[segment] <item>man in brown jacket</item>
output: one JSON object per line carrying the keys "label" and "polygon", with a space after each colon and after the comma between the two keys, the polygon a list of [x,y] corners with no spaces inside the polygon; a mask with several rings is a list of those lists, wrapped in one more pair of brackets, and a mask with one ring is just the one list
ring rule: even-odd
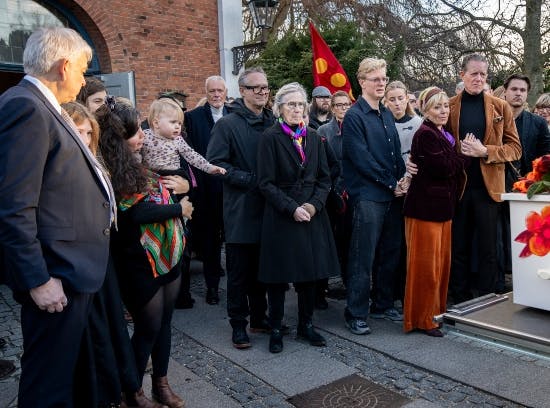
{"label": "man in brown jacket", "polygon": [[501,199],[500,194],[505,191],[505,162],[521,159],[521,146],[510,106],[504,101],[483,92],[488,72],[488,63],[484,55],[472,54],[463,58],[460,75],[465,87],[463,92],[450,99],[450,114],[447,126],[457,141],[456,145],[464,155],[471,157],[470,164],[466,169],[467,181],[462,199],[453,218],[452,235],[452,256],[450,293],[455,303],[460,302],[495,291],[497,272],[497,224]]}

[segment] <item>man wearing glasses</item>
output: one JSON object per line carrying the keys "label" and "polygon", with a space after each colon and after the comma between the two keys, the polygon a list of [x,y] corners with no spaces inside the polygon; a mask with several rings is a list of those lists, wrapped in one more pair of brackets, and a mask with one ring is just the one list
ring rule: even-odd
{"label": "man wearing glasses", "polygon": [[248,68],[240,74],[238,81],[241,97],[229,106],[231,112],[219,119],[214,126],[207,151],[207,157],[210,162],[225,168],[227,172],[223,177],[223,213],[226,248],[227,280],[227,309],[233,331],[232,340],[234,347],[245,350],[251,346],[246,330],[249,314],[251,331],[268,332],[270,328],[266,316],[267,305],[265,285],[258,283],[259,245],[264,202],[258,189],[256,175],[258,142],[264,130],[274,124],[274,118],[270,110],[265,108],[269,97],[269,87],[265,73],[261,67]]}
{"label": "man wearing glasses", "polygon": [[309,122],[308,126],[312,127],[313,129],[317,129],[321,126],[329,123],[332,117],[331,112],[331,93],[329,89],[323,86],[318,86],[313,89],[312,94],[312,101],[310,110],[309,115]]}
{"label": "man wearing glasses", "polygon": [[[348,263],[347,290],[347,307],[345,313],[346,324],[352,333],[362,335],[370,333],[366,317],[383,318],[395,321],[402,321],[402,316],[393,306],[393,291],[401,244],[403,219],[399,202],[395,198],[406,193],[406,186],[401,180],[405,172],[405,165],[402,158],[399,138],[392,113],[381,104],[387,81],[385,60],[366,58],[359,65],[357,77],[363,93],[345,115],[342,128],[344,181],[354,213]],[[373,282],[371,294],[371,275]],[[369,311],[370,299],[372,303]]]}

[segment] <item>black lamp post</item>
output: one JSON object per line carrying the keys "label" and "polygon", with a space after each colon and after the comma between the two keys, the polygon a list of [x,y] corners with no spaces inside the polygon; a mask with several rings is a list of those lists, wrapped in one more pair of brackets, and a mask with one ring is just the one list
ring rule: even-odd
{"label": "black lamp post", "polygon": [[[276,12],[277,7],[280,1],[278,0],[249,0],[247,2],[253,21],[255,27],[261,29],[263,35],[263,31],[272,27]],[[237,75],[241,68],[250,57],[265,47],[266,42],[262,34],[261,42],[252,43],[234,47],[231,49],[233,54],[233,74]]]}

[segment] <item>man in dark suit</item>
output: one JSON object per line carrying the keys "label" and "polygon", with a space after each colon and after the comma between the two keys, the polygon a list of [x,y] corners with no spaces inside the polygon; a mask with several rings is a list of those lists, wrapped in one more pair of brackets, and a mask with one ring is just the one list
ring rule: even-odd
{"label": "man in dark suit", "polygon": [[110,224],[114,217],[114,197],[107,176],[73,129],[73,125],[59,104],[74,100],[84,82],[84,75],[92,54],[91,48],[75,31],[65,28],[38,29],[28,39],[22,58],[26,75],[23,80],[0,96],[0,225],[0,244],[4,251],[7,279],[16,299],[21,303],[21,322],[24,352],[21,362],[22,371],[20,380],[18,402],[20,407],[71,407],[74,371],[93,294],[102,284],[107,266]]}
{"label": "man in dark suit", "polygon": [[[194,170],[197,180],[197,186],[194,199],[196,207],[191,224],[193,246],[201,255],[203,263],[203,271],[207,288],[206,302],[213,305],[219,303],[218,287],[220,278],[221,266],[220,268],[223,225],[222,183],[220,179],[198,170]],[[198,153],[205,157],[213,126],[217,120],[228,113],[225,104],[227,90],[224,79],[220,76],[212,76],[207,78],[205,83],[207,100],[205,104],[185,113],[184,121],[189,142]]]}

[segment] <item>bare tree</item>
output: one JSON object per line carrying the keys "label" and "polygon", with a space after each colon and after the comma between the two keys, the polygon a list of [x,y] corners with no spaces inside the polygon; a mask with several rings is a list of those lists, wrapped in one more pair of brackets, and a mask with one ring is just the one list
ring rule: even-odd
{"label": "bare tree", "polygon": [[[550,2],[542,0],[319,0],[281,0],[274,26],[269,33],[273,38],[289,31],[300,32],[306,29],[308,18],[315,23],[343,21],[355,21],[365,35],[375,35],[381,54],[386,55],[388,50],[393,50],[390,63],[398,67],[400,77],[415,89],[434,84],[450,89],[457,79],[461,57],[472,52],[484,53],[488,58],[492,72],[522,71],[532,79],[531,103],[544,88],[543,78],[544,70],[550,68]],[[259,38],[256,33],[249,38]]]}

